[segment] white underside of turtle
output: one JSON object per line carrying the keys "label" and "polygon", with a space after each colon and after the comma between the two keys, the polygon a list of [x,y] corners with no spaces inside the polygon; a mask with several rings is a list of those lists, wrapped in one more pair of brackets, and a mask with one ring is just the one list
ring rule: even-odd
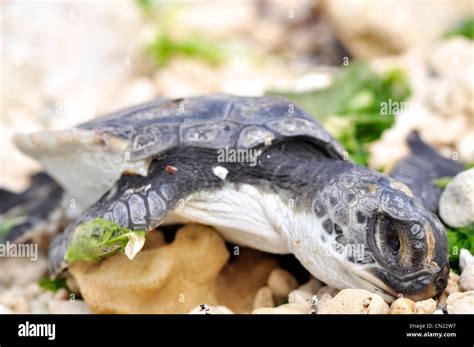
{"label": "white underside of turtle", "polygon": [[315,219],[311,214],[298,212],[293,208],[289,207],[278,194],[264,191],[254,186],[247,184],[226,183],[221,189],[217,190],[199,192],[191,195],[176,208],[164,221],[163,225],[193,222],[212,226],[229,242],[271,253],[282,254],[293,253],[305,268],[309,270],[316,278],[340,288],[363,288],[380,294],[389,301],[393,300],[393,292],[383,282],[364,270],[365,266],[352,264],[342,269],[341,264],[345,263],[341,258],[331,247],[335,243],[334,239],[328,238],[324,243],[319,236],[324,231],[320,221]]}

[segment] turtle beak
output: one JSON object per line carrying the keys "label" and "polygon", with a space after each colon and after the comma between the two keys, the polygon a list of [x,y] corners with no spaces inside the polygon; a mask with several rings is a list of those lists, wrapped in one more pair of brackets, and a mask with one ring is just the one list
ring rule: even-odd
{"label": "turtle beak", "polygon": [[395,294],[401,294],[405,297],[416,301],[439,296],[443,292],[446,287],[449,274],[449,266],[445,265],[441,270],[435,272],[428,270],[423,270],[417,273],[404,277],[400,277],[381,269],[375,269],[376,276],[381,279],[391,290],[389,291]]}
{"label": "turtle beak", "polygon": [[405,295],[406,297],[415,301],[423,300],[428,298],[437,297],[442,294],[447,285],[449,274],[449,266],[445,265],[440,271],[432,274],[429,278],[428,284],[422,280],[418,283],[415,279],[414,287],[420,288],[420,290],[414,293]]}

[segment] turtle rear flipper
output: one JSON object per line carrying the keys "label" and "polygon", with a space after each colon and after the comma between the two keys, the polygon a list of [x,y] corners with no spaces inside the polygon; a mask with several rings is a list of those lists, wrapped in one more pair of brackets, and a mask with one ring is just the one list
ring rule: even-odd
{"label": "turtle rear flipper", "polygon": [[23,192],[18,194],[2,189],[0,192],[1,201],[0,208],[0,242],[25,242],[37,235],[43,233],[53,233],[59,229],[63,215],[62,202],[64,190],[46,173],[37,173],[31,177],[31,186]]}
{"label": "turtle rear flipper", "polygon": [[442,156],[435,150],[424,142],[415,130],[408,136],[407,140],[410,150],[410,155],[400,160],[394,167],[388,175],[406,184],[412,191],[416,197],[420,199],[428,210],[436,213],[438,210],[438,204],[442,189],[435,184],[434,180],[444,177],[452,177],[463,170],[463,165],[453,160],[448,159]]}

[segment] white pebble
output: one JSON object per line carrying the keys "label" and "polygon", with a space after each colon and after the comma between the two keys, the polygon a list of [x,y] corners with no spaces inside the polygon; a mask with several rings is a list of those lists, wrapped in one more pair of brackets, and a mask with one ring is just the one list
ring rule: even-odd
{"label": "white pebble", "polygon": [[471,263],[463,270],[460,277],[460,281],[459,283],[462,290],[466,291],[470,291],[474,290],[474,264],[472,263]]}
{"label": "white pebble", "polygon": [[216,176],[222,180],[225,180],[228,174],[228,170],[225,168],[221,166],[217,166],[213,168],[213,172],[215,176]]}
{"label": "white pebble", "polygon": [[474,222],[474,168],[458,173],[447,186],[441,196],[439,203],[439,211],[441,217],[445,223],[453,227],[464,227]]}
{"label": "white pebble", "polygon": [[461,272],[463,272],[466,267],[470,264],[473,264],[474,262],[474,257],[470,252],[469,250],[462,248],[459,255],[459,267]]}

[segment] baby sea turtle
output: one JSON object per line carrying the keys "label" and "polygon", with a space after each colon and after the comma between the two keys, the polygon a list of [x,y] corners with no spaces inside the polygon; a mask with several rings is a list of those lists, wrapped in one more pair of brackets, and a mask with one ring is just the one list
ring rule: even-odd
{"label": "baby sea turtle", "polygon": [[272,253],[293,253],[305,268],[317,278],[336,288],[364,288],[392,298],[400,294],[416,299],[436,296],[444,290],[449,272],[445,229],[436,216],[424,207],[405,185],[385,175],[354,164],[346,159],[344,150],[318,122],[288,100],[280,97],[239,97],[217,94],[183,99],[161,99],[115,113],[63,131],[49,131],[15,137],[15,143],[24,152],[37,159],[79,205],[88,206],[79,219],[52,242],[49,255],[50,269],[55,274],[67,267],[65,255],[70,245],[79,235],[80,226],[97,218],[108,220],[132,230],[151,230],[164,223],[196,222],[213,226],[230,242]]}

